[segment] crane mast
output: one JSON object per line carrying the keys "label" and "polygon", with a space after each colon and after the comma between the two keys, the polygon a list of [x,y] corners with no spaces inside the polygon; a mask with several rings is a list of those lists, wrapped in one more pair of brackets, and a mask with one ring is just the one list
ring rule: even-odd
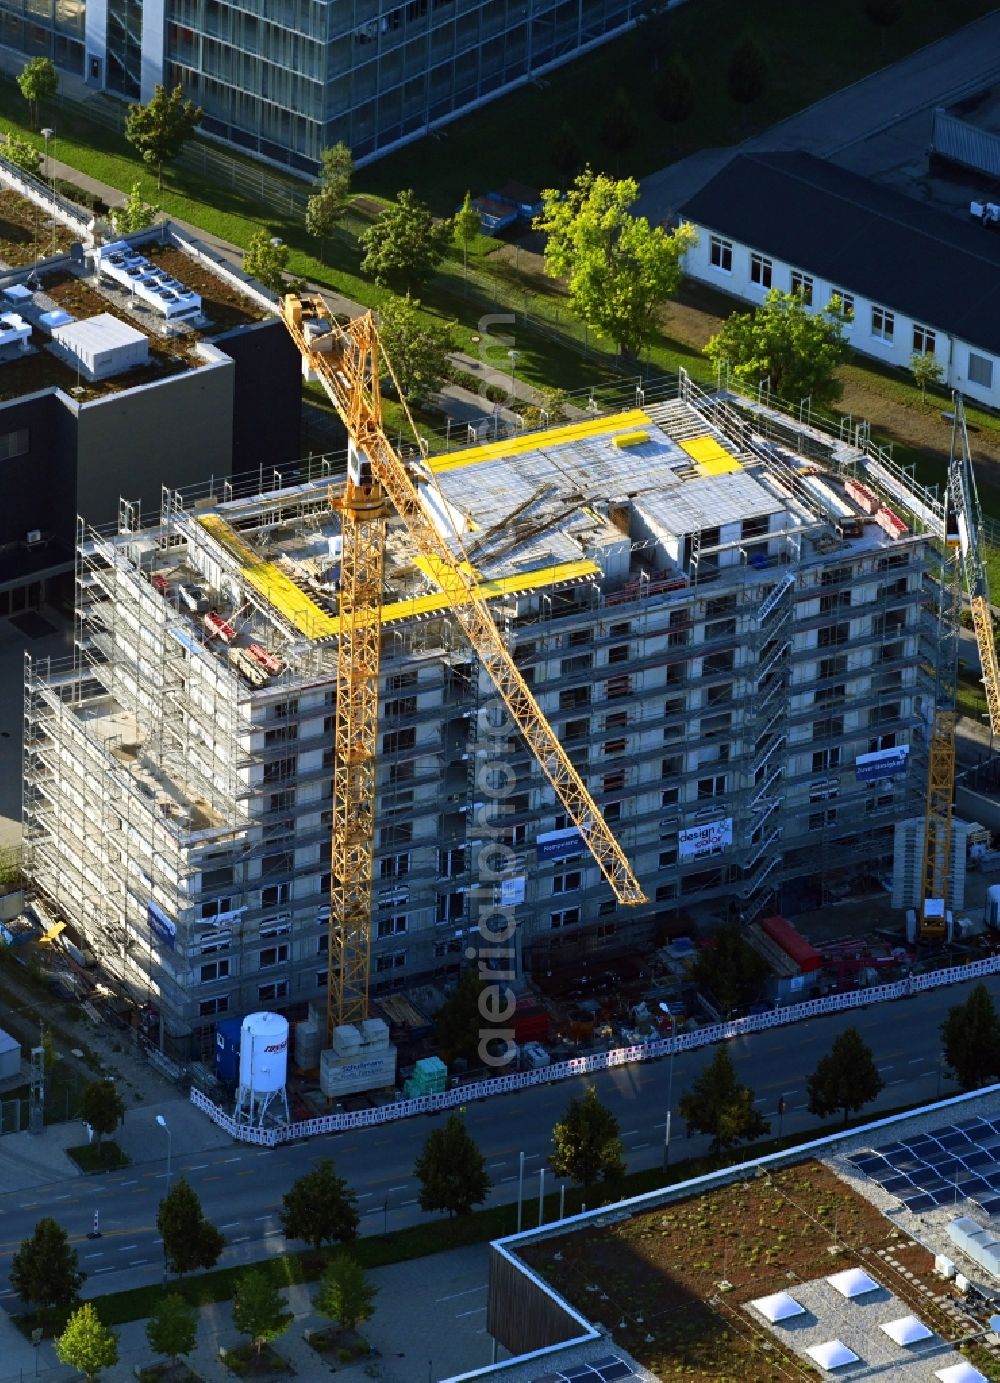
{"label": "crane mast", "polygon": [[426,558],[450,608],[567,813],[620,902],[629,906],[647,901],[628,860],[516,666],[476,585],[477,578],[456,534],[452,534],[458,555],[428,516],[420,497],[421,478],[396,453],[382,427],[380,388],[380,345],[372,313],[353,320],[347,328],[333,327],[323,298],[286,295],[282,302],[283,319],[304,360],[317,375],[347,429],[349,440],[348,482],[338,506],[344,526],[335,724],[328,1007],[328,1035],[337,1024],[354,1023],[367,1016],[371,929],[371,893],[375,819],[377,731],[385,525],[390,510],[401,518],[417,550]]}

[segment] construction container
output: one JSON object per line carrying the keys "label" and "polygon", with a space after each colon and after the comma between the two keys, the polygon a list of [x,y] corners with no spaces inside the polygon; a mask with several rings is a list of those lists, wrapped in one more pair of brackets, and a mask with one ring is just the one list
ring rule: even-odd
{"label": "construction container", "polygon": [[216,1025],[215,1057],[214,1066],[216,1077],[224,1084],[233,1085],[237,1083],[239,1070],[240,1037],[242,1020],[237,1017],[220,1020]]}
{"label": "construction container", "polygon": [[312,1070],[319,1066],[323,1032],[321,1027],[311,1020],[297,1022],[295,1029],[294,1065],[301,1071]]}
{"label": "construction container", "polygon": [[512,1024],[514,1041],[519,1045],[529,1042],[547,1043],[550,1036],[551,1021],[549,1012],[530,998],[517,1001]]}
{"label": "construction container", "polygon": [[354,1093],[394,1086],[396,1077],[396,1048],[390,1043],[388,1026],[380,1019],[363,1021],[359,1028],[348,1025],[338,1027],[333,1031],[331,1048],[320,1053],[320,1086],[327,1098],[337,1098]]}
{"label": "construction container", "polygon": [[19,1077],[21,1068],[21,1048],[17,1040],[5,1031],[0,1030],[0,1082]]}

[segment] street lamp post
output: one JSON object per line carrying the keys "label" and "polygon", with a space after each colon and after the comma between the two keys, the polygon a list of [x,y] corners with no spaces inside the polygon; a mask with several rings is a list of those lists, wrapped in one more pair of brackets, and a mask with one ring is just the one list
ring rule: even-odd
{"label": "street lamp post", "polygon": [[52,180],[51,167],[49,160],[49,140],[53,138],[55,133],[51,127],[46,127],[41,130],[45,145],[45,178],[51,187]]}
{"label": "street lamp post", "polygon": [[665,1136],[663,1155],[663,1170],[666,1171],[669,1165],[672,1112],[672,1092],[675,1050],[674,1040],[675,1036],[675,1022],[668,1005],[661,1001],[659,1005],[661,1010],[670,1020],[670,1026],[671,1048],[668,1060],[668,1079]]}
{"label": "street lamp post", "polygon": [[514,349],[510,349],[507,353],[511,363],[511,394],[512,398],[516,397],[515,392],[516,362],[520,352]]}
{"label": "street lamp post", "polygon": [[172,1139],[171,1131],[163,1114],[156,1114],[156,1123],[165,1131],[167,1138],[167,1153],[166,1176],[168,1183],[168,1191],[171,1177],[171,1161]]}

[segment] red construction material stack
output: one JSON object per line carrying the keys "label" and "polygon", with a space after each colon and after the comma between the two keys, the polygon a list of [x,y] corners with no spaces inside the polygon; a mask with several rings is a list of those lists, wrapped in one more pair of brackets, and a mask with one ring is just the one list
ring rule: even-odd
{"label": "red construction material stack", "polygon": [[804,938],[800,935],[792,924],[780,915],[765,918],[761,924],[762,929],[798,966],[803,973],[811,973],[823,967],[823,959],[819,952]]}
{"label": "red construction material stack", "polygon": [[876,521],[891,538],[900,538],[906,536],[909,532],[907,525],[891,509],[883,505],[878,510],[875,516]]}
{"label": "red construction material stack", "polygon": [[879,501],[873,492],[860,482],[850,477],[845,483],[845,491],[866,514],[875,515],[879,508]]}

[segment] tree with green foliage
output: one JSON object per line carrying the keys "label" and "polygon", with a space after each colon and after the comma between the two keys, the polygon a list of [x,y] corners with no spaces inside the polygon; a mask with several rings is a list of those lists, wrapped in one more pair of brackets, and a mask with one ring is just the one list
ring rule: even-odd
{"label": "tree with green foliage", "polygon": [[125,128],[126,139],[132,144],[148,167],[157,170],[158,188],[162,188],[162,167],[176,158],[202,118],[203,110],[184,96],[183,87],[179,83],[169,95],[162,84],[157,84],[147,105],[133,104],[128,107]]}
{"label": "tree with green foliage", "polygon": [[27,61],[17,77],[17,82],[22,95],[28,103],[30,120],[33,125],[38,124],[41,103],[55,97],[58,91],[59,80],[56,67],[50,57],[36,56]]}
{"label": "tree with green foliage", "polygon": [[322,258],[325,254],[326,242],[342,219],[349,202],[354,166],[350,148],[342,141],[322,151],[320,168],[317,179],[316,190],[307,200],[305,215],[305,226],[307,233],[320,241]]}
{"label": "tree with green foliage", "polygon": [[252,236],[243,258],[244,272],[275,293],[280,295],[285,285],[284,277],[289,257],[289,247],[278,237],[265,228],[259,228]]}
{"label": "tree with green foliage", "polygon": [[926,390],[928,386],[934,386],[939,384],[943,375],[943,368],[932,351],[924,352],[913,352],[910,358],[910,369],[915,381],[920,388],[922,402],[926,402]]}
{"label": "tree with green foliage", "polygon": [[450,328],[427,319],[421,308],[421,302],[408,294],[404,297],[391,296],[384,301],[379,310],[379,337],[402,395],[409,402],[425,401],[440,389],[449,374],[448,356],[453,347]]}
{"label": "tree with green foliage", "polygon": [[727,71],[727,84],[730,98],[739,105],[747,107],[759,100],[767,89],[769,72],[767,56],[764,50],[753,36],[747,35],[739,41],[731,53]]}
{"label": "tree with green foliage", "polygon": [[263,1269],[251,1269],[237,1280],[234,1291],[232,1307],[233,1320],[237,1330],[249,1337],[251,1345],[259,1356],[265,1343],[270,1343],[284,1334],[293,1318],[293,1313],[285,1308],[277,1286]]}
{"label": "tree with green foliage", "polygon": [[483,982],[476,967],[472,966],[462,971],[455,986],[434,1017],[436,1049],[445,1063],[449,1065],[459,1059],[475,1061],[484,1021],[480,1009],[480,997],[483,987]]}
{"label": "tree with green foliage", "polygon": [[659,118],[665,123],[673,127],[678,126],[689,119],[695,107],[695,84],[688,67],[679,55],[675,54],[670,57],[657,78],[653,92],[654,107]]}
{"label": "tree with green foliage", "polygon": [[878,1096],[885,1084],[878,1072],[872,1050],[863,1040],[855,1027],[849,1027],[837,1036],[828,1055],[822,1058],[807,1082],[809,1111],[823,1119],[841,1110],[845,1126],[850,1114],[859,1110]]}
{"label": "tree with green foliage", "polygon": [[600,138],[605,147],[616,156],[616,163],[619,156],[634,145],[638,131],[638,124],[634,108],[625,92],[619,88],[614,93],[600,124]]}
{"label": "tree with green foliage", "polygon": [[565,279],[573,313],[590,327],[609,336],[624,354],[636,355],[654,334],[657,314],[681,281],[681,257],[698,242],[694,228],[684,222],[671,233],[630,212],[640,193],[635,179],[615,180],[587,169],[578,176],[566,195],[552,188],[543,192],[543,211],[534,224],[547,234],[544,265],[550,277]]}
{"label": "tree with green foliage", "polygon": [[333,1258],[323,1272],[319,1289],[314,1302],[314,1308],[318,1313],[339,1324],[344,1330],[353,1331],[370,1319],[374,1311],[374,1302],[379,1290],[356,1260],[348,1254],[340,1253]]}
{"label": "tree with green foliage", "polygon": [[719,928],[710,939],[712,943],[699,950],[691,972],[692,981],[701,989],[708,991],[723,1015],[727,1017],[735,1010],[744,1008],[760,999],[764,984],[770,971],[767,962],[747,941],[739,924],[729,923]]}
{"label": "tree with green foliage", "polygon": [[554,1126],[552,1136],[555,1151],[547,1158],[556,1176],[573,1180],[588,1190],[600,1180],[607,1182],[615,1181],[624,1174],[625,1166],[618,1120],[599,1100],[595,1086],[591,1083],[581,1098],[572,1097],[562,1120]]}
{"label": "tree with green foliage", "polygon": [[864,0],[864,9],[869,22],[879,31],[880,45],[880,50],[884,56],[886,50],[888,30],[897,23],[901,15],[903,7],[903,0]]}
{"label": "tree with green foliage", "polygon": [[424,1212],[446,1211],[449,1215],[466,1215],[474,1206],[484,1202],[492,1185],[482,1152],[469,1133],[460,1115],[452,1113],[443,1127],[432,1131],[415,1163],[415,1175],[420,1184],[419,1203]]}
{"label": "tree with green foliage", "polygon": [[9,161],[31,175],[37,175],[41,168],[43,154],[29,141],[9,132],[6,136],[6,145],[4,149],[4,155]]}
{"label": "tree with green foliage", "polygon": [[568,121],[563,121],[556,132],[551,149],[552,164],[565,180],[576,175],[580,170],[583,159],[582,149],[573,125]]}
{"label": "tree with green foliage", "polygon": [[468,273],[468,249],[481,231],[481,219],[479,211],[472,205],[471,192],[467,191],[463,203],[454,216],[454,229],[456,238],[463,251],[463,276],[467,281]]}
{"label": "tree with green foliage", "polygon": [[161,210],[159,206],[147,202],[143,196],[141,181],[135,180],[121,207],[111,209],[110,220],[116,234],[121,235],[140,231],[152,225]]}
{"label": "tree with green foliage", "polygon": [[536,400],[525,409],[523,414],[525,426],[528,430],[544,427],[551,427],[567,420],[568,416],[565,391],[557,388],[549,388],[541,390]]}
{"label": "tree with green foliage", "polygon": [[982,982],[972,989],[967,1000],[951,1008],[941,1029],[944,1059],[962,1090],[972,1090],[1000,1079],[1000,1020],[989,991]]}
{"label": "tree with green foliage", "polygon": [[317,1251],[326,1243],[348,1243],[357,1237],[359,1222],[356,1197],[344,1179],[336,1173],[333,1161],[328,1158],[320,1158],[314,1162],[310,1170],[298,1178],[284,1195],[279,1216],[285,1237],[302,1241]]}
{"label": "tree with green foliage", "polygon": [[168,1270],[179,1275],[198,1269],[209,1269],[215,1266],[225,1244],[224,1236],[204,1215],[199,1198],[188,1182],[182,1176],[160,1202],[156,1219],[157,1228],[162,1238],[165,1263]]}
{"label": "tree with green foliage", "polygon": [[125,1109],[125,1101],[112,1080],[106,1078],[97,1081],[89,1082],[83,1089],[80,1100],[80,1116],[92,1129],[99,1147],[102,1137],[113,1135],[124,1117]]}
{"label": "tree with green foliage", "polygon": [[396,199],[360,237],[363,256],[360,266],[362,273],[371,275],[378,284],[398,287],[410,291],[429,279],[440,264],[453,237],[452,222],[448,219],[436,221],[427,205],[419,200],[411,188],[398,192]]}
{"label": "tree with green foliage", "polygon": [[117,1336],[102,1323],[93,1304],[88,1301],[74,1311],[67,1321],[64,1331],[54,1340],[55,1350],[60,1362],[75,1368],[89,1381],[97,1377],[101,1369],[113,1367],[119,1360]]}
{"label": "tree with green foliage", "polygon": [[752,1088],[739,1084],[727,1046],[720,1045],[710,1063],[680,1099],[679,1110],[688,1127],[711,1137],[713,1154],[727,1150],[742,1142],[761,1137],[770,1131],[770,1123],[754,1108],[754,1096]]}
{"label": "tree with green foliage", "polygon": [[86,1276],[80,1269],[76,1251],[71,1246],[66,1232],[53,1218],[45,1217],[37,1223],[31,1236],[22,1242],[12,1258],[9,1276],[11,1284],[27,1305],[42,1308],[66,1308],[74,1302]]}
{"label": "tree with green foliage", "polygon": [[189,1355],[194,1350],[197,1339],[198,1316],[195,1309],[180,1293],[170,1293],[157,1299],[152,1315],[146,1322],[146,1338],[153,1353],[169,1358],[174,1364],[183,1356]]}
{"label": "tree with green foliage", "polygon": [[843,330],[843,316],[832,301],[822,312],[811,312],[800,294],[771,289],[755,312],[733,313],[703,349],[716,368],[727,364],[736,383],[755,393],[762,379],[769,379],[771,392],[779,398],[797,402],[809,395],[815,405],[830,404],[839,398],[843,387],[835,375],[846,356],[848,347]]}

